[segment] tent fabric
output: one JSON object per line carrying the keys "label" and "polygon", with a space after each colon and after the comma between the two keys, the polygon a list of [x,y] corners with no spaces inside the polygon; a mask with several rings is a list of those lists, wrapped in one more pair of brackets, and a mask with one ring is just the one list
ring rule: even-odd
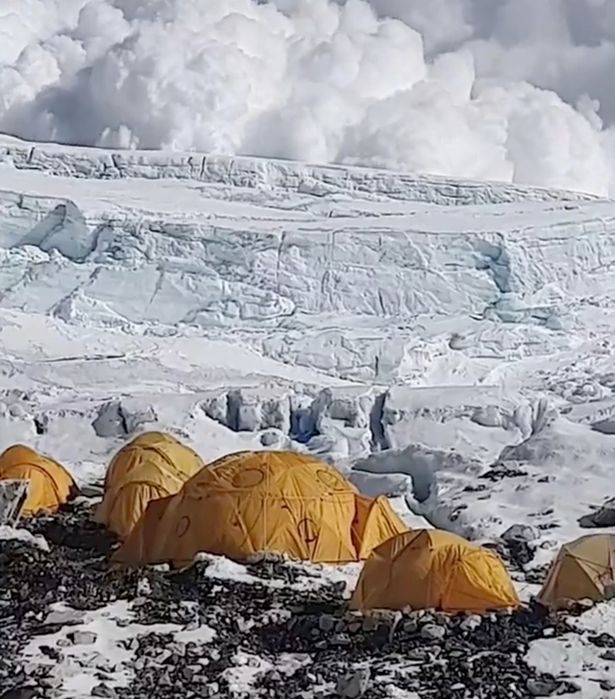
{"label": "tent fabric", "polygon": [[96,512],[95,519],[104,525],[122,539],[126,538],[145,510],[150,501],[177,493],[188,479],[204,467],[203,461],[194,451],[171,435],[159,432],[147,432],[140,435],[122,447],[112,460],[106,472],[104,497]]}
{"label": "tent fabric", "polygon": [[398,516],[380,500],[370,505],[337,470],[311,456],[292,452],[240,452],[223,457],[195,475],[176,496],[150,503],[144,515],[115,557],[116,562],[132,565],[172,562],[179,567],[190,565],[195,555],[202,551],[226,556],[236,560],[244,560],[251,554],[264,551],[285,554],[292,558],[326,563],[355,561],[369,553],[388,536],[408,529]]}
{"label": "tent fabric", "polygon": [[28,494],[20,514],[26,517],[48,512],[55,512],[73,496],[77,490],[76,484],[68,471],[60,464],[51,458],[43,455],[24,445],[17,444],[10,447],[0,455],[0,480],[29,480]]}
{"label": "tent fabric", "polygon": [[463,612],[482,613],[488,610],[519,606],[519,600],[510,578],[501,560],[493,552],[473,544],[458,536],[445,531],[420,529],[400,534],[378,546],[364,565],[350,603],[351,610],[364,610],[377,608],[398,610],[409,606],[415,609],[436,608],[446,612]]}
{"label": "tent fabric", "polygon": [[409,529],[401,520],[392,508],[389,500],[383,496],[372,498],[360,495],[355,495],[355,519],[353,523],[352,533],[353,545],[357,553],[357,559],[362,560],[367,559],[373,550],[383,542],[401,533],[405,532]]}
{"label": "tent fabric", "polygon": [[615,534],[597,534],[584,536],[562,546],[548,572],[547,577],[537,599],[545,606],[555,609],[563,609],[582,599],[589,599],[597,602],[611,598],[615,593]]}

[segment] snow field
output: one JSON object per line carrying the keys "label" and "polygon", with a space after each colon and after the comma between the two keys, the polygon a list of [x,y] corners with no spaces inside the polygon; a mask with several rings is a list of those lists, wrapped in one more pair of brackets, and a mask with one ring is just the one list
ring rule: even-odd
{"label": "snow field", "polygon": [[[548,562],[561,542],[584,533],[577,521],[610,496],[614,417],[612,239],[615,211],[613,202],[509,186],[467,184],[339,167],[321,168],[252,159],[195,158],[139,153],[125,155],[6,142],[0,180],[0,449],[23,440],[66,463],[82,485],[100,479],[112,454],[134,430],[168,428],[196,448],[206,461],[240,448],[291,448],[306,450],[334,463],[369,494],[387,493],[411,526],[440,526],[480,540],[496,539],[513,523],[533,524],[539,565]],[[530,654],[535,664],[567,662],[591,651],[577,637],[568,649],[558,640]],[[523,597],[536,590],[524,585]]]}

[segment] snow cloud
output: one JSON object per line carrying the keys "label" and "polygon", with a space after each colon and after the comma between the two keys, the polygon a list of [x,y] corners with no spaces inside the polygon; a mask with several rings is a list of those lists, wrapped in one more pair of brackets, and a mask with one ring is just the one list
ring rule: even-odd
{"label": "snow cloud", "polygon": [[0,5],[0,131],[23,138],[119,148],[196,150],[294,158],[316,162],[346,162],[473,178],[505,180],[615,195],[615,91],[611,88],[615,65],[615,2],[609,0],[215,0],[4,0]]}

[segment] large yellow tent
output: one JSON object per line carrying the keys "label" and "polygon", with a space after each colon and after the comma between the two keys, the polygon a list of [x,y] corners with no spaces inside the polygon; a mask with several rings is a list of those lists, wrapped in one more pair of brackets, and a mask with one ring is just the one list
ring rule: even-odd
{"label": "large yellow tent", "polygon": [[74,495],[77,489],[75,483],[67,470],[55,460],[40,454],[28,447],[17,443],[5,450],[0,456],[0,479],[29,480],[28,494],[21,512],[22,516],[30,516],[46,512],[55,512]]}
{"label": "large yellow tent", "polygon": [[444,531],[423,529],[409,531],[390,539],[374,550],[364,566],[350,603],[351,609],[360,610],[378,608],[398,610],[408,606],[415,609],[436,608],[446,612],[471,612],[480,613],[493,609],[518,606],[519,600],[509,576],[501,560],[493,552],[475,545],[456,535]]}
{"label": "large yellow tent", "polygon": [[538,598],[543,605],[557,609],[564,608],[582,599],[588,599],[598,602],[615,596],[615,534],[596,534],[581,537],[572,542],[563,545],[550,568]]}
{"label": "large yellow tent", "polygon": [[138,436],[119,450],[111,462],[106,473],[104,497],[96,512],[95,519],[105,525],[121,538],[126,538],[145,510],[150,501],[177,493],[188,479],[205,465],[195,452],[171,435],[159,432],[147,432]]}
{"label": "large yellow tent", "polygon": [[189,481],[178,495],[149,503],[145,514],[115,557],[116,562],[138,565],[169,561],[180,567],[191,563],[196,553],[203,551],[242,560],[251,554],[264,551],[286,554],[291,558],[319,562],[349,562],[367,556],[375,545],[407,528],[384,498],[371,501],[360,496],[354,487],[334,468],[310,456],[289,452],[241,452],[224,457],[201,471]]}

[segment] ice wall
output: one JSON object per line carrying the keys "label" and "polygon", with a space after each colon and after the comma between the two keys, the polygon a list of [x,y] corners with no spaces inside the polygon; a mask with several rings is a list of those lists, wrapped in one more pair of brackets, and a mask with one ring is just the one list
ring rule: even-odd
{"label": "ice wall", "polygon": [[503,358],[472,341],[477,332],[488,343],[497,343],[507,359],[571,348],[575,341],[565,334],[573,301],[613,291],[615,206],[612,202],[509,186],[458,183],[350,168],[315,168],[279,161],[178,156],[165,160],[158,154],[112,154],[83,149],[65,150],[6,143],[0,175],[0,291],[3,307],[50,315],[72,323],[100,325],[145,332],[192,328],[218,338],[239,332],[245,342],[266,355],[290,363],[313,366],[335,376],[392,381],[475,383]]}

